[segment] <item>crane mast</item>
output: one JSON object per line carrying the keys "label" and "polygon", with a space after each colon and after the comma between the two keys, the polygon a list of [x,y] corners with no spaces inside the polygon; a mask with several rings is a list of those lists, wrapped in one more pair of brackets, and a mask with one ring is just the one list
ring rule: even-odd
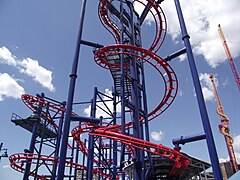
{"label": "crane mast", "polygon": [[233,74],[239,90],[240,92],[240,80],[235,64],[232,57],[229,49],[224,35],[221,28],[220,24],[219,23],[218,28],[219,35],[222,41],[225,51],[231,67]]}
{"label": "crane mast", "polygon": [[234,153],[233,144],[233,139],[230,134],[229,123],[229,119],[227,115],[225,115],[224,110],[219,97],[215,83],[214,79],[214,75],[212,73],[209,77],[213,85],[215,97],[216,97],[216,101],[218,106],[217,109],[217,113],[219,116],[221,121],[221,125],[219,125],[219,129],[221,134],[224,136],[228,151],[228,152],[230,159],[231,167],[234,173],[238,171],[238,165],[236,161],[236,158]]}

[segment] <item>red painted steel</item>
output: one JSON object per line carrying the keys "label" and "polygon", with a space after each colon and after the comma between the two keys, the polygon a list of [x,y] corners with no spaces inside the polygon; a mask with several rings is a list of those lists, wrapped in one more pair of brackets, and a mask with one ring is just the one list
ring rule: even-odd
{"label": "red painted steel", "polygon": [[[143,62],[148,63],[155,68],[162,78],[165,86],[164,89],[163,96],[156,108],[151,111],[147,116],[149,121],[157,117],[165,111],[172,103],[176,96],[178,87],[177,78],[171,66],[159,56],[155,54],[161,46],[165,38],[166,32],[166,18],[160,6],[154,1],[133,0],[134,3],[139,3],[145,6],[148,1],[151,5],[149,12],[152,14],[156,29],[156,32],[154,36],[153,41],[148,50],[138,47],[125,44],[110,45],[99,49],[95,52],[95,62],[100,66],[109,70],[119,70],[121,64],[115,63],[111,63],[106,59],[111,56],[123,54],[123,56],[133,56],[137,59],[143,60]],[[104,125],[106,124],[95,125],[85,122],[73,129],[71,133],[79,148],[82,153],[87,156],[88,154],[88,149],[80,139],[80,135],[84,133],[89,133],[92,135],[106,138],[126,144],[130,153],[132,153],[133,147],[167,159],[173,163],[173,167],[168,176],[177,176],[187,168],[190,163],[189,159],[178,151],[167,147],[161,144],[157,144],[125,135],[121,134],[121,126],[120,124],[109,126]],[[120,40],[120,32],[117,25],[113,23],[109,17],[109,8],[107,0],[100,0],[98,8],[100,19],[103,25],[113,36],[118,44]],[[49,103],[49,111],[62,114],[66,109],[57,103],[51,102],[41,98],[25,94],[22,99],[26,106],[33,110],[37,110],[40,104],[44,107]],[[20,172],[24,172],[24,165],[29,159],[33,165],[38,157],[34,154],[21,153],[10,156],[10,164],[12,168]],[[52,166],[58,161],[52,157],[41,155],[39,160]],[[66,160],[66,167],[75,167],[86,170],[86,167]],[[110,179],[111,176],[95,168],[93,172],[98,173],[99,175]],[[132,128],[132,121],[125,124],[126,129]],[[57,127],[56,123],[51,119],[47,119],[51,124]],[[37,178],[42,179],[47,179],[42,175],[37,175]],[[125,68],[129,68],[129,62],[126,62]],[[96,159],[92,159],[95,163],[99,162]],[[78,115],[72,112],[72,116],[76,116]],[[43,113],[41,117],[45,117]]]}
{"label": "red painted steel", "polygon": [[221,28],[220,24],[219,23],[218,28],[219,35],[222,41],[227,57],[229,61],[230,65],[232,71],[236,82],[239,90],[240,92],[240,78],[236,67],[232,57],[229,49],[224,35]]}
{"label": "red painted steel", "polygon": [[234,173],[238,171],[238,166],[235,155],[233,147],[233,140],[230,134],[229,122],[229,118],[228,117],[224,112],[223,106],[222,106],[215,83],[214,76],[212,73],[209,77],[213,85],[215,97],[216,97],[216,101],[218,106],[217,109],[217,113],[219,116],[221,120],[221,125],[219,125],[219,129],[223,136],[224,136],[230,159],[230,164],[231,162],[232,169]]}
{"label": "red painted steel", "polygon": [[[141,0],[134,0],[133,3],[139,3],[144,6],[146,6],[148,2],[151,4],[151,8],[149,9],[149,13],[152,15],[153,21],[152,23],[155,25],[155,32],[152,43],[149,48],[149,50],[153,52],[157,52],[160,48],[164,40],[165,39],[167,26],[166,19],[165,15],[161,7],[154,1],[149,0],[145,1]],[[109,13],[109,8],[107,0],[100,0],[98,8],[99,12],[99,18],[102,24],[113,36],[117,44],[118,43],[120,42],[120,31],[118,27],[115,23],[110,20]],[[113,0],[109,1],[112,2],[112,1]]]}

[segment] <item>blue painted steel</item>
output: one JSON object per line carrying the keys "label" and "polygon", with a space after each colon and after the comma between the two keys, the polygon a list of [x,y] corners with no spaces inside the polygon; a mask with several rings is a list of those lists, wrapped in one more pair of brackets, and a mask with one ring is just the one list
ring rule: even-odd
{"label": "blue painted steel", "polygon": [[[62,112],[62,116],[60,118],[58,126],[58,131],[57,133],[58,137],[57,135],[56,145],[55,149],[54,158],[57,159],[59,154],[60,144],[62,132],[62,129],[64,117],[64,112]],[[55,165],[53,166],[52,171],[52,175],[51,180],[55,180],[56,176],[57,168],[57,164],[58,163],[54,162]],[[61,103],[63,105],[63,109],[66,105],[66,102],[65,101]]]}
{"label": "blue painted steel", "polygon": [[[125,113],[125,93],[124,76],[125,72],[124,63],[124,57],[122,53],[121,53],[120,57],[120,61],[121,77],[121,132],[124,136],[126,134],[125,129],[126,118]],[[123,14],[124,10],[123,5],[123,0],[120,0],[120,21],[121,25],[120,34],[120,44],[123,44],[124,40],[124,31]],[[125,160],[125,144],[122,143],[121,145],[121,149],[120,162],[126,161]],[[121,162],[120,167],[121,171],[122,169],[123,164]]]}
{"label": "blue painted steel", "polygon": [[[117,143],[118,145],[117,141],[113,141],[113,143],[112,143],[110,143],[110,147],[112,147],[112,144],[113,144],[113,150],[112,149],[112,148],[110,148],[110,154],[111,156],[111,151],[113,151],[113,165],[112,164],[113,168],[113,171],[112,180],[116,180],[117,172]],[[113,91],[113,116],[114,114],[113,121],[113,125],[116,125],[117,107],[117,105],[116,100],[117,102],[116,95],[117,97],[116,91],[116,87]],[[109,141],[112,142],[112,141],[113,140]]]}
{"label": "blue painted steel", "polygon": [[198,74],[193,55],[192,50],[189,39],[190,37],[187,32],[187,31],[181,8],[179,1],[180,0],[174,0],[178,16],[181,29],[182,33],[182,39],[184,42],[186,49],[189,64],[196,93],[197,98],[203,126],[206,136],[206,138],[209,154],[211,161],[214,175],[215,179],[220,180],[222,179],[222,175],[220,169],[217,153],[214,141],[210,124],[205,104],[202,92]]}
{"label": "blue painted steel", "polygon": [[[94,136],[93,136],[89,134],[88,149],[87,166],[87,180],[92,180],[93,176],[93,166],[94,150]],[[97,89],[95,86],[94,91],[94,95],[91,103],[91,107],[90,118],[95,118],[96,114],[96,109],[97,93]]]}
{"label": "blue painted steel", "polygon": [[[141,128],[139,120],[139,113],[138,88],[137,80],[138,76],[137,70],[136,57],[132,57],[130,61],[130,75],[132,80],[131,81],[131,89],[132,102],[134,106],[133,111],[132,117],[133,125],[133,137],[140,138],[141,138]],[[144,179],[144,168],[142,168],[142,163],[141,163],[143,160],[142,154],[139,149],[135,148],[134,149],[134,174],[134,178],[137,180]],[[131,37],[130,41],[133,46],[135,45],[135,35],[134,24],[133,9],[133,5],[132,3],[128,3],[130,11],[130,19]]]}
{"label": "blue painted steel", "polygon": [[[35,143],[37,135],[36,137],[36,135],[39,123],[40,122],[34,122],[32,133],[32,135],[29,149],[29,153],[33,153],[34,151]],[[27,162],[24,173],[23,179],[26,180],[28,179],[31,166],[31,161],[29,160],[27,160],[28,164]]]}
{"label": "blue painted steel", "polygon": [[[76,153],[75,160],[75,164],[79,164],[78,159],[79,161],[79,150],[80,152],[79,147],[80,146],[76,145]],[[78,179],[77,178],[78,168],[75,168],[74,171],[74,180]],[[84,165],[83,163],[82,165]],[[80,126],[80,123],[79,124]],[[82,177],[83,177],[83,176],[82,175]]]}
{"label": "blue painted steel", "polygon": [[99,124],[101,120],[100,118],[89,117],[79,116],[74,116],[70,118],[72,122],[73,121],[86,122],[97,124]]}
{"label": "blue painted steel", "polygon": [[67,104],[64,125],[62,140],[61,144],[60,157],[58,171],[57,176],[57,180],[61,180],[64,179],[64,175],[66,156],[67,150],[68,140],[70,125],[70,119],[72,110],[73,98],[74,100],[75,85],[77,76],[77,72],[79,56],[81,44],[82,35],[83,29],[83,25],[85,13],[86,5],[87,0],[83,0],[82,2],[81,13],[79,29],[76,46],[75,54],[72,66],[72,71],[70,75],[70,82],[69,87]]}
{"label": "blue painted steel", "polygon": [[[34,151],[35,144],[37,136],[37,130],[39,125],[39,121],[35,121],[33,124],[32,135],[29,148],[28,153],[33,153]],[[27,161],[24,173],[23,180],[27,180],[29,176],[29,174],[31,167],[31,160],[27,160]],[[40,115],[41,113],[42,107],[40,106],[37,113],[40,119]],[[42,99],[44,96],[43,92],[41,95]]]}
{"label": "blue painted steel", "polygon": [[88,180],[92,180],[93,176],[92,169],[93,171],[93,163],[94,147],[94,136],[90,135],[89,134],[88,143],[88,148],[87,163],[87,175],[86,179]]}
{"label": "blue painted steel", "polygon": [[180,50],[172,54],[171,54],[164,58],[165,61],[170,61],[175,58],[185,53],[186,53],[186,48],[184,48]]}
{"label": "blue painted steel", "polygon": [[[145,135],[146,141],[150,141],[149,124],[147,114],[148,114],[147,101],[146,90],[145,81],[144,64],[145,63],[141,62],[142,69],[142,73],[141,75],[142,81],[143,97],[143,107],[145,115],[144,119],[145,131]],[[150,152],[147,152],[149,163],[149,169],[146,170],[145,175],[145,180],[149,175],[150,173],[154,173],[154,167],[152,159],[151,154]],[[139,28],[139,38],[140,46],[142,46],[141,32],[141,28]],[[141,17],[143,17],[143,12],[140,18],[139,19],[139,15],[138,18],[137,16],[138,22],[141,26]],[[142,165],[143,167],[145,166],[145,162],[144,160]],[[150,148],[149,149],[150,151]]]}
{"label": "blue painted steel", "polygon": [[[104,156],[104,150],[105,150],[107,149],[102,149],[102,137],[98,137],[98,144],[99,142],[98,147],[98,152],[99,150],[98,155],[98,169],[101,169],[101,161],[102,161],[104,160],[100,158]],[[100,178],[102,177],[98,176],[98,180],[102,179]],[[109,153],[111,153],[110,151]]]}
{"label": "blue painted steel", "polygon": [[199,134],[195,135],[187,136],[182,136],[179,138],[173,139],[172,141],[173,145],[178,146],[180,144],[184,145],[186,143],[192,142],[200,140],[206,139],[206,135],[204,134]]}
{"label": "blue painted steel", "polygon": [[49,112],[49,102],[48,102],[46,107],[45,116],[43,119],[44,119],[44,123],[41,134],[41,138],[39,147],[37,153],[38,151],[38,156],[36,164],[34,179],[38,179],[37,178],[38,169],[40,165],[39,165],[41,153],[42,153],[42,150],[44,138],[43,137],[45,129],[47,125],[47,121],[45,120],[49,117],[47,117]]}

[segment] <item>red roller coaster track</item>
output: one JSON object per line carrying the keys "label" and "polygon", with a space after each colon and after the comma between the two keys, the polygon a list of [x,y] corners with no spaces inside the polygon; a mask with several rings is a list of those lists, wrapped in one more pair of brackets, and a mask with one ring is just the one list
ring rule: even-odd
{"label": "red roller coaster track", "polygon": [[[111,63],[106,59],[110,56],[116,55],[131,56],[140,59],[154,67],[163,79],[165,85],[163,98],[160,101],[156,108],[151,111],[148,115],[148,120],[152,120],[164,112],[172,103],[176,96],[178,86],[177,83],[177,79],[175,73],[168,63],[162,59],[162,58],[155,54],[163,43],[166,33],[166,21],[164,13],[158,4],[154,1],[147,0],[149,1],[134,0],[134,3],[139,3],[145,6],[150,3],[149,11],[152,16],[155,23],[156,31],[153,41],[148,50],[139,47],[123,44],[111,45],[98,49],[95,53],[95,62],[102,67],[111,70],[117,70],[120,68],[120,64],[116,63]],[[147,141],[135,138],[131,136],[124,135],[120,133],[121,124],[109,126],[102,124],[95,126],[89,123],[84,123],[72,129],[72,136],[78,145],[79,149],[84,155],[88,155],[87,149],[83,142],[80,139],[80,135],[84,133],[89,133],[95,136],[104,137],[127,145],[131,152],[131,148],[136,148],[167,159],[173,163],[173,167],[168,176],[177,176],[186,169],[190,163],[189,159],[178,151],[172,149],[159,144],[152,143]],[[41,155],[39,158],[36,154],[23,153],[19,153],[10,156],[10,163],[12,168],[20,172],[24,172],[24,165],[29,159],[32,164],[36,163],[37,158],[46,164],[54,166],[58,160],[47,156]],[[99,12],[99,16],[103,25],[114,37],[118,44],[120,40],[120,32],[118,26],[113,22],[109,16],[109,8],[108,4],[112,2],[112,0],[110,2],[106,0],[100,0],[98,8]],[[65,112],[65,107],[53,102],[50,102],[44,99],[26,94],[22,95],[22,99],[26,106],[35,111],[40,105],[44,107],[48,104],[50,111],[61,114]],[[66,161],[66,167],[72,167],[86,170],[86,167],[81,165]],[[95,169],[92,171],[100,175],[109,179],[112,177],[108,174],[104,173],[100,170]],[[52,119],[47,119],[53,126],[58,127]],[[132,123],[128,122],[125,126],[127,128],[132,128]],[[42,179],[48,179],[43,175],[39,175],[38,173],[37,178]],[[125,68],[128,68],[129,64],[125,63]],[[72,116],[77,116],[74,112]],[[42,118],[46,115],[42,114]],[[92,161],[97,162],[97,159]]]}

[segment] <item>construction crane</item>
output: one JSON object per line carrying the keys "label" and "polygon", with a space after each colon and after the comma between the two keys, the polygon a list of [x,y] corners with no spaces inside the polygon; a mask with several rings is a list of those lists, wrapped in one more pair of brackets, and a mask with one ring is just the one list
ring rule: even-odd
{"label": "construction crane", "polygon": [[220,101],[220,100],[215,83],[214,75],[212,74],[211,73],[209,77],[213,85],[215,97],[216,97],[216,101],[218,106],[217,109],[217,113],[220,117],[221,121],[221,125],[219,125],[219,129],[221,134],[224,136],[228,151],[228,152],[230,159],[231,169],[232,167],[233,173],[234,173],[238,171],[238,165],[236,161],[236,158],[234,153],[233,144],[233,139],[230,134],[229,123],[229,119],[227,115],[225,115],[223,107]]}
{"label": "construction crane", "polygon": [[235,64],[232,57],[229,49],[224,35],[221,28],[220,24],[219,23],[218,28],[219,35],[222,41],[225,51],[231,67],[234,77],[238,86],[239,92],[240,90],[240,80]]}

